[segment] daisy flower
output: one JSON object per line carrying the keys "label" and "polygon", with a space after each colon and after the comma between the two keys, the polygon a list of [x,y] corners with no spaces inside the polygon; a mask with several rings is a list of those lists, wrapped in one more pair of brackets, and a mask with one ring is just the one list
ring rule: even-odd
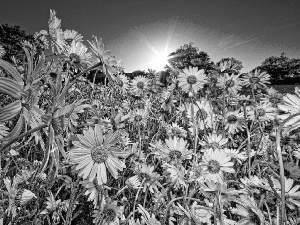
{"label": "daisy flower", "polygon": [[74,30],[70,30],[66,29],[68,30],[64,31],[64,39],[70,46],[73,41],[78,42],[82,42],[83,36],[76,31]]}
{"label": "daisy flower", "polygon": [[233,168],[234,163],[230,161],[232,159],[231,158],[227,153],[222,150],[218,149],[212,150],[214,149],[208,149],[205,153],[202,160],[203,161],[199,164],[203,166],[204,174],[206,180],[210,180],[222,183],[223,181],[223,173],[225,172],[230,173],[234,173],[235,171]]}
{"label": "daisy flower", "polygon": [[231,76],[226,73],[225,72],[224,76],[221,76],[218,80],[217,86],[224,90],[224,87],[226,91],[231,92],[235,94],[237,94],[238,91],[241,90],[242,86],[241,79],[240,80],[239,75],[231,75]]}
{"label": "daisy flower", "polygon": [[183,213],[179,213],[184,215],[184,217],[181,222],[180,224],[201,224],[203,223],[207,224],[211,224],[211,219],[212,213],[210,210],[204,209],[203,210],[204,207],[200,205],[199,205],[195,202],[189,207],[185,207],[188,209],[186,209],[178,203],[177,204],[177,208]]}
{"label": "daisy flower", "polygon": [[[193,118],[196,120],[197,120],[199,128],[202,130],[206,127],[212,128],[213,124],[213,110],[211,105],[210,102],[209,102],[205,100],[199,100],[201,101],[196,101],[196,104],[190,105],[188,109],[188,113],[187,115],[190,120]],[[193,107],[193,115],[192,112],[192,105]],[[193,121],[191,121],[191,124],[193,124]]]}
{"label": "daisy flower", "polygon": [[101,185],[107,183],[107,169],[116,180],[118,176],[118,170],[121,171],[126,167],[123,161],[119,160],[118,156],[119,157],[124,157],[124,152],[119,149],[116,145],[118,141],[117,133],[110,132],[104,136],[101,129],[98,123],[93,130],[90,126],[90,128],[83,131],[83,135],[77,135],[79,141],[74,141],[75,148],[71,149],[69,153],[70,161],[76,163],[77,165],[75,170],[79,170],[78,175],[85,179],[89,178],[88,180],[91,182],[97,177],[98,184]]}
{"label": "daisy flower", "polygon": [[206,82],[206,76],[203,69],[199,71],[197,67],[189,67],[189,69],[185,68],[180,74],[179,72],[178,79],[179,83],[178,86],[182,88],[182,90],[186,93],[191,93],[195,94],[203,87]]}
{"label": "daisy flower", "polygon": [[175,136],[175,137],[167,139],[165,141],[165,146],[159,150],[162,152],[161,157],[162,157],[168,160],[167,161],[174,161],[180,160],[191,159],[192,157],[192,151],[187,149],[188,144],[189,143],[182,138],[179,138]]}
{"label": "daisy flower", "polygon": [[[275,111],[276,109],[272,107],[272,104],[270,103],[264,103],[260,102],[256,107],[253,107],[253,110],[251,110],[247,113],[249,117],[252,121],[258,120],[260,122],[268,122],[271,120],[275,119],[275,118],[277,114]],[[256,119],[255,117],[256,114]]]}
{"label": "daisy flower", "polygon": [[181,187],[187,188],[187,184],[184,177],[186,173],[186,172],[185,168],[181,165],[176,165],[164,164],[163,167],[169,175],[172,182],[174,182],[174,188],[177,189]]}
{"label": "daisy flower", "polygon": [[240,180],[243,185],[247,187],[253,186],[265,189],[266,190],[271,191],[271,188],[267,179],[263,178],[260,178],[256,176],[250,176],[249,178],[247,177],[241,178]]}
{"label": "daisy flower", "polygon": [[122,215],[124,209],[122,208],[124,207],[119,207],[116,202],[112,202],[110,203],[106,203],[101,210],[97,209],[93,211],[93,213],[92,217],[96,218],[93,221],[94,224],[109,225],[119,225],[120,223],[120,219],[119,219]]}
{"label": "daisy flower", "polygon": [[207,137],[206,136],[205,141],[200,141],[200,143],[203,147],[208,148],[210,148],[215,149],[220,148],[228,142],[228,138],[224,137],[222,134],[218,134],[215,132],[211,133],[209,133]]}
{"label": "daisy flower", "polygon": [[82,44],[81,42],[77,42],[73,41],[70,46],[64,54],[67,59],[70,63],[70,64],[75,66],[76,67],[80,67],[80,68],[88,64],[90,64],[91,57],[92,57],[91,53],[87,53],[87,47]]}
{"label": "daisy flower", "polygon": [[99,191],[96,186],[93,180],[91,183],[89,180],[84,180],[80,182],[80,183],[83,187],[87,189],[85,193],[84,194],[84,195],[88,195],[89,197],[88,196],[88,201],[93,201],[94,207],[96,207],[98,202]]}
{"label": "daisy flower", "polygon": [[1,44],[0,47],[0,58],[2,58],[5,54],[6,52],[3,46]]}
{"label": "daisy flower", "polygon": [[2,123],[0,123],[0,140],[6,136],[6,134],[7,136],[9,132],[8,131],[9,129]]}
{"label": "daisy flower", "polygon": [[250,72],[244,75],[241,79],[242,82],[245,87],[250,87],[250,88],[255,90],[256,89],[267,88],[266,84],[269,84],[270,76],[270,75],[265,72],[261,72],[260,70],[255,70],[254,72]]}
{"label": "daisy flower", "polygon": [[138,127],[139,126],[146,126],[148,117],[148,114],[146,110],[140,109],[136,109],[138,110],[134,110],[130,112],[129,122],[133,124]]}
{"label": "daisy flower", "polygon": [[168,136],[173,137],[175,136],[185,138],[187,135],[187,131],[185,130],[176,123],[172,123],[171,125],[167,125],[166,128],[166,132]]}
{"label": "daisy flower", "polygon": [[248,156],[247,156],[246,152],[240,152],[236,149],[224,148],[223,150],[232,158],[236,159],[240,164],[242,162],[240,161],[244,161],[246,160]]}
{"label": "daisy flower", "polygon": [[51,40],[52,52],[54,52],[54,45],[57,49],[58,53],[60,53],[65,49],[66,45],[64,38],[64,34],[62,30],[63,29],[60,29],[61,24],[61,20],[56,17],[56,11],[50,9],[50,18],[48,22],[49,35]]}
{"label": "daisy flower", "polygon": [[277,90],[272,87],[267,89],[267,95],[266,95],[260,100],[263,102],[269,102],[271,103],[273,107],[275,107],[280,103],[282,102],[283,94],[279,93]]}
{"label": "daisy flower", "polygon": [[245,195],[241,195],[239,199],[233,200],[239,204],[235,207],[237,208],[230,209],[233,214],[236,214],[242,217],[242,219],[239,224],[264,224],[265,220],[263,212],[259,209],[256,202],[253,197],[252,197]]}
{"label": "daisy flower", "polygon": [[242,130],[244,127],[244,118],[242,114],[238,111],[230,111],[226,113],[225,118],[225,129],[228,130],[228,133],[233,134],[234,134],[240,130]]}
{"label": "daisy flower", "polygon": [[278,108],[286,112],[293,114],[299,113],[300,111],[300,92],[295,91],[296,95],[291,94],[287,93],[287,94],[283,96],[282,101],[282,103],[278,104]]}
{"label": "daisy flower", "polygon": [[140,96],[144,94],[149,88],[150,84],[150,80],[147,78],[142,76],[138,76],[134,78],[131,83],[131,89],[134,94],[138,96]]}
{"label": "daisy flower", "polygon": [[126,75],[122,74],[118,74],[117,77],[116,82],[117,80],[117,83],[120,88],[122,94],[128,93],[127,92],[129,89],[130,88],[129,81]]}
{"label": "daisy flower", "polygon": [[134,169],[136,174],[140,176],[143,180],[145,182],[142,182],[143,190],[145,192],[147,188],[148,187],[151,193],[158,192],[158,186],[162,186],[161,185],[158,181],[158,180],[160,176],[158,173],[154,172],[154,168],[155,169],[153,165],[147,165],[146,163],[142,163],[140,164],[136,164],[135,169]]}
{"label": "daisy flower", "polygon": [[163,104],[162,102],[161,108],[166,111],[170,113],[173,111],[171,110],[175,107],[176,99],[175,101],[174,96],[172,92],[167,91],[163,91],[162,96]]}
{"label": "daisy flower", "polygon": [[140,188],[141,184],[141,183],[139,179],[138,175],[134,175],[136,176],[133,176],[127,179],[125,183],[127,187],[132,189],[136,189]]}
{"label": "daisy flower", "polygon": [[43,49],[48,49],[49,47],[49,43],[47,39],[43,33],[44,32],[40,33],[42,32],[35,32],[34,37],[35,43],[37,43],[37,46]]}

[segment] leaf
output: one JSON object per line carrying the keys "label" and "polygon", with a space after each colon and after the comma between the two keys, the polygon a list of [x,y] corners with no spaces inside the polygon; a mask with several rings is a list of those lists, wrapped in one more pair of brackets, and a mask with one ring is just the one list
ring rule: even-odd
{"label": "leaf", "polygon": [[63,108],[59,109],[56,111],[55,112],[53,115],[53,117],[54,119],[60,116],[65,115],[70,113],[74,110],[75,106],[75,103],[72,103],[74,104],[64,106]]}
{"label": "leaf", "polygon": [[24,83],[22,78],[20,74],[16,69],[15,67],[14,67],[9,63],[1,59],[0,60],[0,67],[1,67],[9,73],[9,75],[11,75],[19,84],[23,86]]}

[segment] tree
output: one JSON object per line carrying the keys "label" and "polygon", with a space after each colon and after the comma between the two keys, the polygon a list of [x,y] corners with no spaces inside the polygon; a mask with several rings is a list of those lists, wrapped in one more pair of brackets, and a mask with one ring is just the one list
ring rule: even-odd
{"label": "tree", "polygon": [[13,26],[6,24],[0,26],[0,45],[4,46],[5,51],[5,55],[1,58],[7,61],[12,62],[11,57],[13,56],[19,61],[23,61],[24,54],[25,54],[22,48],[22,44],[24,41],[28,41],[32,43],[34,39],[33,35],[29,34],[28,34],[23,30],[21,30],[20,26]]}
{"label": "tree", "polygon": [[289,59],[284,52],[279,57],[275,56],[272,56],[264,60],[261,65],[256,68],[259,69],[268,73],[271,77],[271,82],[272,84],[283,83],[292,83],[299,82],[300,68],[300,59]]}
{"label": "tree", "polygon": [[205,52],[203,51],[199,51],[198,47],[195,47],[193,42],[191,42],[191,43],[180,46],[176,51],[169,54],[169,58],[168,62],[170,63],[172,67],[180,69],[186,68],[190,66],[195,66],[199,68],[197,69],[203,69],[206,71],[213,70],[214,68],[214,64],[210,59],[209,55]]}

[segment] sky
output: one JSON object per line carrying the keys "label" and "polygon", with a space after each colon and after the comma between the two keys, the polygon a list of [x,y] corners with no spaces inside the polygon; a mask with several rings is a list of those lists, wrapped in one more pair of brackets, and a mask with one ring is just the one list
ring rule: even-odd
{"label": "sky", "polygon": [[92,34],[102,38],[105,46],[116,58],[121,60],[125,68],[125,72],[131,72],[135,70],[145,70],[156,66],[150,63],[157,58],[155,51],[162,53],[166,49],[166,53],[171,53],[181,46],[191,42],[202,51],[207,52],[212,61],[216,62],[225,57],[233,57],[243,62],[242,72],[247,72],[259,65],[267,58],[271,56],[278,56],[284,51],[289,58],[300,58],[300,0],[294,0],[171,0],[47,0],[10,0],[2,4],[0,10],[0,24],[18,25],[28,33],[33,33],[47,28],[51,8],[56,10],[58,18],[62,20],[62,30],[73,29],[82,34],[85,40],[91,40]]}

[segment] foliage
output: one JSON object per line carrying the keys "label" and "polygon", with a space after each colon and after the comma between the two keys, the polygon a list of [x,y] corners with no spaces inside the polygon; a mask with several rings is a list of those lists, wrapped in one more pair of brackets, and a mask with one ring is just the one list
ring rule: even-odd
{"label": "foliage", "polygon": [[[137,225],[182,224],[285,224],[299,224],[300,186],[298,162],[300,158],[300,89],[296,86],[294,94],[282,94],[267,86],[271,75],[259,70],[241,75],[232,60],[223,60],[216,71],[200,69],[196,66],[169,68],[168,76],[150,70],[129,80],[121,64],[105,47],[101,38],[92,36],[88,47],[82,43],[83,37],[74,30],[61,31],[61,20],[57,18],[55,10],[51,10],[47,30],[40,31],[31,45],[23,44],[22,50],[26,58],[20,62],[24,70],[18,70],[16,65],[0,58],[0,66],[4,72],[0,74],[0,174],[0,224],[99,224],[103,225],[122,224]],[[43,51],[38,49],[41,41],[50,40],[53,59],[47,61]],[[209,55],[200,53],[202,62],[210,63]],[[104,82],[95,82],[97,74],[104,76]],[[187,45],[191,55],[199,52]],[[249,95],[242,94],[243,88],[249,90]],[[162,85],[162,76],[167,81]]]}

